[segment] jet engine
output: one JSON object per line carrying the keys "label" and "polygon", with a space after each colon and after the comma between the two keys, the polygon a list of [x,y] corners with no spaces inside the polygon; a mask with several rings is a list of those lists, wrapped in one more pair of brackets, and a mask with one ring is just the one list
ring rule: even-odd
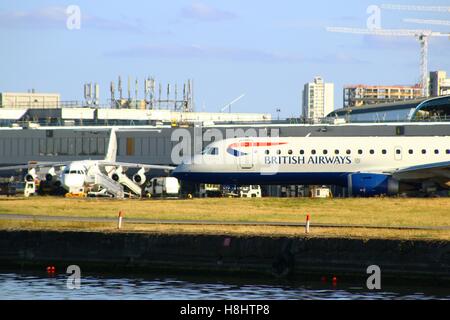
{"label": "jet engine", "polygon": [[51,167],[45,176],[45,178],[47,182],[51,182],[55,180],[56,180],[57,176],[54,168],[52,166],[52,169]]}
{"label": "jet engine", "polygon": [[25,182],[33,182],[36,178],[37,180],[37,176],[35,168],[31,168],[33,169],[30,169],[27,173],[24,178]]}
{"label": "jet engine", "polygon": [[120,182],[121,176],[125,174],[122,167],[117,167],[117,168],[109,173],[110,178],[115,181],[118,182]]}
{"label": "jet engine", "polygon": [[133,176],[133,181],[139,185],[143,185],[145,182],[146,181],[145,170],[146,169],[142,168],[134,175]]}
{"label": "jet engine", "polygon": [[400,190],[400,186],[399,182],[390,176],[382,174],[357,173],[355,174],[350,174],[348,177],[348,186],[349,192],[351,196],[362,196],[389,195],[393,195],[398,194]]}

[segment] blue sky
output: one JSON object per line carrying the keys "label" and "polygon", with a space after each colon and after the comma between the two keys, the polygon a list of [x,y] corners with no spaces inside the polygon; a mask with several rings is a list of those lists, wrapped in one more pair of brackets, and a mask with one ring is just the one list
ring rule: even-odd
{"label": "blue sky", "polygon": [[[144,77],[152,76],[161,81],[182,84],[186,78],[194,78],[196,109],[215,112],[242,93],[247,95],[233,106],[233,111],[275,113],[277,107],[281,108],[281,117],[299,116],[301,111],[301,93],[303,85],[318,75],[335,84],[335,107],[342,107],[342,87],[346,84],[413,84],[419,82],[419,44],[412,38],[396,38],[330,33],[324,29],[328,26],[366,28],[367,6],[386,3],[428,5],[449,5],[443,1],[378,1],[374,0],[322,1],[185,1],[88,1],[7,1],[0,2],[0,35],[3,43],[0,53],[0,91],[24,91],[33,88],[41,92],[60,92],[63,100],[82,100],[84,82],[99,82],[103,103],[109,96],[109,82],[119,76],[137,78],[142,82]],[[385,10],[381,10],[381,26],[385,28],[432,29],[438,31],[448,31],[450,27],[421,25],[404,22],[403,18],[414,18],[450,20],[450,13]],[[435,38],[430,41],[429,58],[429,70],[441,69],[450,72],[449,38]],[[69,30],[66,26],[67,15],[65,11],[68,5],[78,5],[81,11],[81,29]]]}

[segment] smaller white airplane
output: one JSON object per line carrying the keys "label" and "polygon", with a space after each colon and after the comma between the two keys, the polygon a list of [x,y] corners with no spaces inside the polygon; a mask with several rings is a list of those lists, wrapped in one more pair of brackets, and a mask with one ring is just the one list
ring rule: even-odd
{"label": "smaller white airplane", "polygon": [[54,182],[55,186],[61,186],[70,193],[83,193],[87,185],[94,184],[100,180],[104,183],[111,183],[111,180],[118,182],[121,180],[131,181],[124,173],[129,168],[139,168],[139,170],[132,178],[132,182],[140,186],[144,184],[146,180],[145,173],[151,169],[156,169],[168,171],[175,169],[175,167],[159,165],[152,165],[148,164],[116,162],[117,149],[116,128],[112,128],[108,146],[107,153],[104,160],[83,160],[63,162],[37,162],[32,164],[1,167],[0,171],[25,169],[29,169],[25,177],[25,182],[31,182],[37,180],[37,169],[46,168],[50,168],[44,178],[49,182]]}

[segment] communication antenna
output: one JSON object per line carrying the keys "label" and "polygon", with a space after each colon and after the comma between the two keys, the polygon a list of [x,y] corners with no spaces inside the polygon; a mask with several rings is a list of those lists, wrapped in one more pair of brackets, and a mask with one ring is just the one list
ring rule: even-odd
{"label": "communication antenna", "polygon": [[135,108],[138,108],[138,84],[139,86],[138,82],[138,78],[136,78],[135,83]]}
{"label": "communication antenna", "polygon": [[110,86],[111,102],[111,107],[114,107],[115,95],[115,85],[113,81],[110,82]]}
{"label": "communication antenna", "polygon": [[160,106],[162,91],[162,86],[160,82],[159,85],[159,92],[158,105]]}
{"label": "communication antenna", "polygon": [[122,92],[123,94],[122,87],[122,83],[121,76],[119,76],[118,81],[118,85],[119,97],[121,101],[123,97]]}
{"label": "communication antenna", "polygon": [[149,79],[145,79],[144,82],[144,99],[146,102],[146,103],[149,101],[147,100],[150,89],[150,81]]}
{"label": "communication antenna", "polygon": [[150,106],[152,110],[154,107],[155,91],[155,80],[154,78],[150,78],[150,98],[149,96],[150,102]]}
{"label": "communication antenna", "polygon": [[166,96],[167,110],[169,107],[169,101],[171,88],[170,87],[170,83],[168,83],[167,86],[167,92]]}
{"label": "communication antenna", "polygon": [[131,101],[131,79],[129,75],[128,78],[128,100]]}
{"label": "communication antenna", "polygon": [[178,96],[177,83],[175,83],[174,88],[174,110],[178,109],[177,108],[177,102]]}
{"label": "communication antenna", "polygon": [[100,96],[99,93],[99,86],[96,82],[95,85],[95,90],[94,103],[95,105],[99,105]]}

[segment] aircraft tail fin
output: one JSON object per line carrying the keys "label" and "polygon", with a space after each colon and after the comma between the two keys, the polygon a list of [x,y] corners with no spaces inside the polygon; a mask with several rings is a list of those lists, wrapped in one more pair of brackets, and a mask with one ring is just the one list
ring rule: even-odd
{"label": "aircraft tail fin", "polygon": [[107,152],[105,157],[105,161],[114,162],[116,162],[117,150],[117,145],[116,128],[112,128],[111,131]]}

